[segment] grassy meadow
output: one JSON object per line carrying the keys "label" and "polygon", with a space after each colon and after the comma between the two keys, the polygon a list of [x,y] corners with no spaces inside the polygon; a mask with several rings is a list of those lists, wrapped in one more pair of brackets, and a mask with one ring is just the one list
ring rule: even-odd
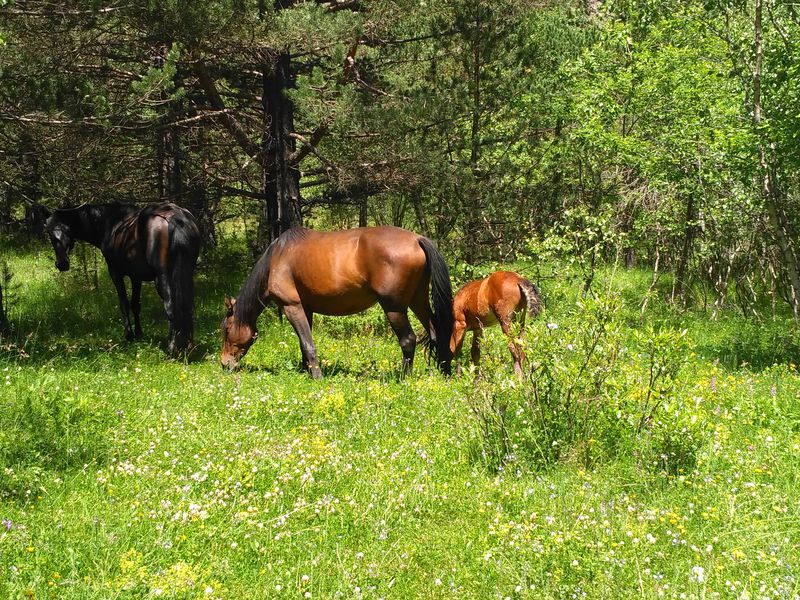
{"label": "grassy meadow", "polygon": [[[546,311],[527,328],[527,378],[517,382],[500,330],[487,332],[483,367],[448,379],[431,369],[419,350],[413,376],[399,380],[400,351],[379,309],[354,317],[316,319],[315,336],[325,378],[315,382],[299,370],[300,353],[294,331],[269,308],[260,319],[261,334],[237,374],[222,373],[218,359],[223,293],[235,294],[253,262],[242,249],[203,255],[197,276],[196,353],[186,362],[165,358],[167,324],[152,284],[144,286],[142,341],[125,343],[115,295],[100,257],[80,248],[71,272],[57,273],[50,248],[3,241],[0,249],[14,274],[8,297],[13,333],[0,341],[0,598],[694,598],[797,598],[800,594],[800,378],[792,361],[800,360],[800,335],[788,317],[744,318],[731,307],[712,321],[708,312],[668,308],[659,289],[640,313],[650,274],[609,269],[596,278],[594,299],[580,300],[580,283],[541,269]],[[534,265],[515,265],[532,276]]]}

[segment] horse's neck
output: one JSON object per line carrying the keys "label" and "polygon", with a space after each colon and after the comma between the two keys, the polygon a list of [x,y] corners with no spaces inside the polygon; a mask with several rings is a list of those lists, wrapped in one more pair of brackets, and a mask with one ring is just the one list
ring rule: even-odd
{"label": "horse's neck", "polygon": [[255,326],[257,320],[261,313],[265,310],[269,297],[264,293],[257,293],[243,298],[241,294],[237,300],[236,311],[235,311],[237,320],[251,326]]}
{"label": "horse's neck", "polygon": [[237,320],[254,326],[256,321],[265,308],[269,300],[268,288],[270,252],[266,252],[257,262],[248,278],[243,285],[237,298],[235,311]]}
{"label": "horse's neck", "polygon": [[77,212],[74,232],[76,237],[97,247],[102,249],[104,240],[106,236],[112,229],[115,223],[121,219],[121,213],[112,205],[94,205]]}
{"label": "horse's neck", "polygon": [[94,220],[91,207],[74,209],[66,209],[61,215],[60,219],[68,225],[71,233],[74,238],[99,247],[102,236]]}

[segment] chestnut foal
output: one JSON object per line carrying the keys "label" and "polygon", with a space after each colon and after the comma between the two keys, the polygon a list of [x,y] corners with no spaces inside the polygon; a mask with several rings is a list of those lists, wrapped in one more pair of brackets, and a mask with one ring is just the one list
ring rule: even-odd
{"label": "chestnut foal", "polygon": [[534,317],[540,312],[541,306],[539,290],[533,283],[512,271],[496,271],[486,278],[472,281],[464,285],[455,295],[453,305],[455,322],[450,343],[450,350],[455,355],[460,351],[467,330],[473,332],[471,352],[472,361],[476,366],[480,360],[480,346],[484,328],[499,324],[508,341],[508,346],[514,360],[514,370],[518,377],[522,377],[523,352],[512,336],[510,329],[511,323],[515,315],[521,312],[523,320],[523,332],[526,313]]}

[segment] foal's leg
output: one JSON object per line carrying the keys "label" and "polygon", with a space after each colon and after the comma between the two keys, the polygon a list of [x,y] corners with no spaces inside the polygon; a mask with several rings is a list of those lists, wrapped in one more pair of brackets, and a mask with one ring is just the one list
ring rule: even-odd
{"label": "foal's leg", "polygon": [[514,361],[514,370],[518,378],[522,379],[523,375],[522,369],[523,353],[521,349],[515,340],[511,332],[510,323],[511,325],[510,317],[505,318],[500,320],[501,329],[507,338],[508,342],[508,346]]}
{"label": "foal's leg", "polygon": [[402,369],[403,377],[412,371],[416,344],[416,337],[409,323],[407,312],[407,308],[398,306],[397,304],[382,301],[381,305],[397,338],[403,354]]}
{"label": "foal's leg", "polygon": [[473,331],[471,350],[471,359],[473,364],[477,367],[480,362],[481,349],[480,348],[482,342],[483,336],[483,328],[479,327]]}
{"label": "foal's leg", "polygon": [[141,290],[142,284],[141,280],[135,278],[131,278],[132,287],[131,294],[131,307],[134,319],[134,327],[135,337],[141,338],[142,332],[140,321],[141,301]]}
{"label": "foal's leg", "polygon": [[310,371],[312,378],[316,379],[321,378],[322,374],[317,360],[315,348],[311,332],[311,324],[304,309],[301,305],[284,305],[283,310],[286,317],[292,325],[299,339],[303,359],[303,363]]}
{"label": "foal's leg", "polygon": [[130,317],[130,305],[128,300],[126,288],[123,276],[109,268],[109,273],[118,295],[120,310],[122,314],[125,334],[126,339],[129,340],[133,339],[133,332],[131,328]]}

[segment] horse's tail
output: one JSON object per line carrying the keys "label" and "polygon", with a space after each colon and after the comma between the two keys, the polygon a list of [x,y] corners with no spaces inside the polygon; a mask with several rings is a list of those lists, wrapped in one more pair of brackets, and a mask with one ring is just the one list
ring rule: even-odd
{"label": "horse's tail", "polygon": [[521,278],[518,285],[526,300],[527,306],[527,316],[533,318],[537,316],[541,310],[541,296],[539,288],[529,280],[524,278]]}
{"label": "horse's tail", "polygon": [[450,374],[451,370],[451,363],[453,356],[449,346],[454,324],[454,317],[452,304],[453,296],[449,273],[447,266],[442,255],[429,239],[420,236],[418,241],[426,256],[426,260],[430,274],[432,306],[432,330],[428,340],[429,348],[434,355],[438,366],[443,373]]}
{"label": "horse's tail", "polygon": [[199,229],[192,215],[185,210],[171,216],[169,223],[169,282],[173,304],[173,337],[170,343],[172,353],[185,351],[191,346],[193,339],[194,292],[193,277],[200,246],[200,236]]}

